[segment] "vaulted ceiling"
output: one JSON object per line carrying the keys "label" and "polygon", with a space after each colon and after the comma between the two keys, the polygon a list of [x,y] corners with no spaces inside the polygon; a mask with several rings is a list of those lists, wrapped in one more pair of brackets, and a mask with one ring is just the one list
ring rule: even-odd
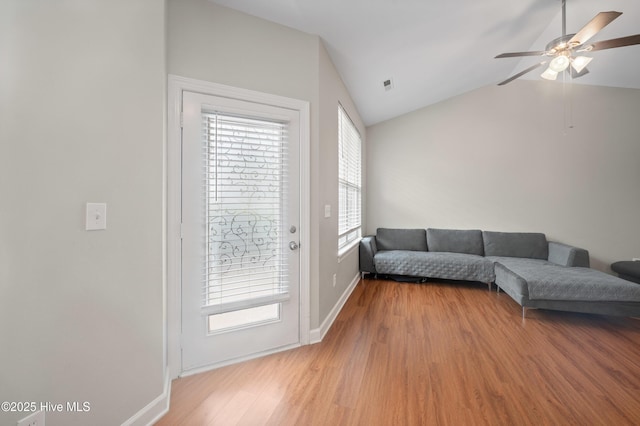
{"label": "vaulted ceiling", "polygon": [[[370,125],[481,87],[495,84],[541,60],[536,57],[493,59],[497,53],[543,49],[548,42],[561,35],[561,0],[461,0],[455,1],[395,0],[210,0],[216,3],[321,37],[325,44],[365,123]],[[600,11],[616,10],[624,13],[594,37],[593,41],[615,38],[640,33],[640,2],[636,0],[567,0],[567,33],[575,33]],[[595,52],[591,54],[594,59],[589,65],[590,74],[577,79],[575,83],[640,89],[640,45]],[[541,70],[522,78],[540,79]],[[383,82],[390,79],[393,86],[391,90],[384,90]],[[509,91],[509,84],[500,88]]]}

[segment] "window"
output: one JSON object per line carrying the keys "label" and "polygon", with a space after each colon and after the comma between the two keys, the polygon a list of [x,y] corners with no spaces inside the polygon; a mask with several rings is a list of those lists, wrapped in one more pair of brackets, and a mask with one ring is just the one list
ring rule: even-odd
{"label": "window", "polygon": [[355,126],[343,108],[339,104],[338,113],[339,185],[339,232],[338,245],[340,255],[356,244],[361,236],[361,138]]}
{"label": "window", "polygon": [[279,232],[288,221],[284,205],[287,182],[286,166],[288,153],[287,124],[259,118],[238,116],[211,111],[202,113],[203,125],[204,182],[202,190],[205,201],[204,218],[206,256],[203,275],[204,287],[202,304],[209,313],[221,314],[240,309],[271,304],[289,299],[288,282],[288,257],[289,249]]}

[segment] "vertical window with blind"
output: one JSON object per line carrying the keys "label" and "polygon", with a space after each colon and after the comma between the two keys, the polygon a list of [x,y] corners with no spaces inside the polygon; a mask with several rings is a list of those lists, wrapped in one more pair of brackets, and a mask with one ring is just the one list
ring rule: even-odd
{"label": "vertical window with blind", "polygon": [[343,253],[357,243],[361,235],[361,137],[355,126],[341,105],[338,105],[338,112],[339,188],[339,224],[338,247],[339,254]]}
{"label": "vertical window with blind", "polygon": [[287,221],[285,208],[287,189],[286,167],[287,157],[287,124],[248,117],[227,115],[214,112],[204,112],[203,117],[205,172],[203,191],[205,199],[206,249],[203,296],[203,307],[209,314],[209,331],[214,332],[247,324],[246,317],[254,318],[250,323],[278,320],[279,315],[279,303],[288,299],[287,255],[280,231],[283,223]]}

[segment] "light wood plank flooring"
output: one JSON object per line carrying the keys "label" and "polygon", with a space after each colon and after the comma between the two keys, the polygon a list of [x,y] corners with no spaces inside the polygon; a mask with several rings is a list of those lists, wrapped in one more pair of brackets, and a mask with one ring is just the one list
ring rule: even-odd
{"label": "light wood plank flooring", "polygon": [[521,319],[521,308],[504,293],[489,292],[485,284],[440,282],[415,284],[378,280],[364,280],[359,283],[330,330],[321,343],[173,381],[171,410],[157,425],[532,425],[640,425],[640,319],[610,317],[547,311],[528,311],[526,320]]}

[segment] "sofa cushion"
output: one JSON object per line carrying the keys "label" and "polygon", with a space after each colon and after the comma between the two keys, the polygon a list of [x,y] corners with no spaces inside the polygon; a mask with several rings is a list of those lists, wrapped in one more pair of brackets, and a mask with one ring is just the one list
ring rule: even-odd
{"label": "sofa cushion", "polygon": [[400,229],[378,228],[376,235],[376,243],[378,250],[399,250],[422,251],[427,251],[426,231],[423,229]]}
{"label": "sofa cushion", "polygon": [[463,230],[439,229],[429,228],[427,231],[427,243],[430,251],[435,252],[445,252],[470,254],[482,256],[484,253],[482,234],[482,230]]}
{"label": "sofa cushion", "polygon": [[478,281],[486,283],[493,282],[495,278],[493,261],[481,256],[457,253],[410,251],[395,250],[397,251],[380,251],[375,255],[374,260],[376,271],[381,274],[400,275],[457,280]]}
{"label": "sofa cushion", "polygon": [[524,233],[483,231],[484,253],[487,256],[517,257],[521,258],[544,259],[548,259],[548,243],[544,234],[540,233]]}

